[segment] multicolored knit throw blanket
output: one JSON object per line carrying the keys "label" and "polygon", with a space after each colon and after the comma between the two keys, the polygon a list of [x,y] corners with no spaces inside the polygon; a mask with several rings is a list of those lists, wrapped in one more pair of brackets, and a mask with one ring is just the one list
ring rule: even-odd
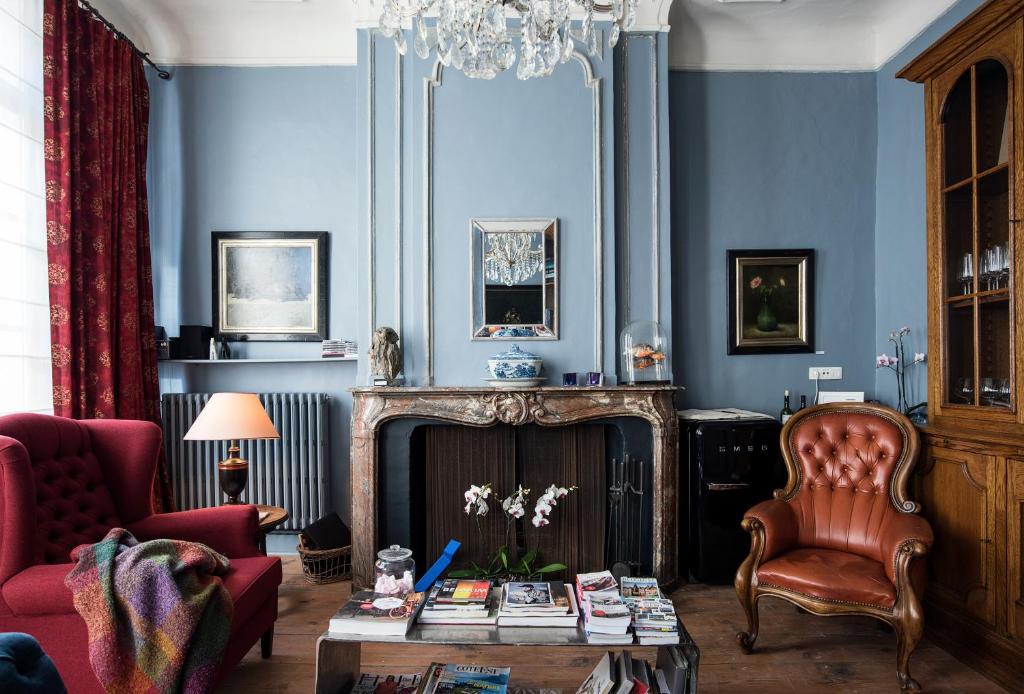
{"label": "multicolored knit throw blanket", "polygon": [[75,607],[87,624],[90,662],[99,682],[112,694],[159,694],[170,693],[203,694],[210,691],[228,639],[234,606],[218,575],[227,571],[229,560],[201,543],[172,540],[156,540],[139,543],[125,528],[114,528],[97,544],[77,546],[70,556],[78,563],[64,581],[72,593]]}

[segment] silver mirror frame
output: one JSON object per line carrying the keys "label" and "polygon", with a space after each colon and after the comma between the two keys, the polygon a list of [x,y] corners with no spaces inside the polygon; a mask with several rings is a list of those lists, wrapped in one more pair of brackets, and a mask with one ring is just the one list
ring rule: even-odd
{"label": "silver mirror frame", "polygon": [[[471,339],[475,341],[518,340],[541,340],[550,341],[559,340],[560,302],[559,219],[554,217],[538,217],[536,218],[470,218],[469,223],[470,234],[469,255],[469,288],[470,292],[469,313]],[[544,306],[552,309],[552,319],[550,328],[545,328],[549,334],[526,336],[480,336],[481,331],[490,326],[484,319],[484,306],[479,307],[481,321],[477,321],[478,298],[475,283],[475,276],[478,271],[482,272],[482,268],[478,268],[476,254],[477,235],[490,232],[519,231],[546,234],[550,227],[553,240],[554,281],[553,285],[554,303],[553,307]]]}

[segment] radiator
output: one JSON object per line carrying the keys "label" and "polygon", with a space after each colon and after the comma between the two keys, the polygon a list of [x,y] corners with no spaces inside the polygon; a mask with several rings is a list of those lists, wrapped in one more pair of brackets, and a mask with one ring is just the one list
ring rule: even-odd
{"label": "radiator", "polygon": [[[242,497],[243,501],[282,507],[289,513],[289,520],[280,526],[280,530],[299,530],[329,511],[328,432],[328,395],[321,393],[258,394],[258,396],[281,436],[280,440],[240,441],[241,457],[249,462],[249,480]],[[179,511],[221,505],[224,498],[219,488],[217,463],[227,457],[228,441],[183,441],[184,436],[209,398],[210,393],[163,394],[162,407],[165,445],[170,479]]]}

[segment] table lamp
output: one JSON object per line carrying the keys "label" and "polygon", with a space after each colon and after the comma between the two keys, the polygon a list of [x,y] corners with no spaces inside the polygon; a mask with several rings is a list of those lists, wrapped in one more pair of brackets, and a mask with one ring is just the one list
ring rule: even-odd
{"label": "table lamp", "polygon": [[247,484],[248,472],[248,462],[240,458],[238,441],[242,439],[279,439],[280,436],[256,395],[247,393],[217,393],[212,395],[184,437],[185,440],[229,440],[228,458],[218,463],[219,481],[222,490],[228,497],[227,504],[240,504],[239,497]]}

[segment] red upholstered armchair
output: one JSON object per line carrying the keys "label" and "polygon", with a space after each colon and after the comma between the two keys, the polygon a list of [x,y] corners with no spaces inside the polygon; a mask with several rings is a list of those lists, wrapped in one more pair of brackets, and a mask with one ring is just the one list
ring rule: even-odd
{"label": "red upholstered armchair", "polygon": [[752,535],[751,552],[736,574],[735,589],[748,619],[748,630],[737,635],[741,647],[749,654],[758,635],[758,600],[766,595],[781,598],[817,615],[853,614],[870,616],[892,625],[897,635],[897,676],[903,692],[921,689],[909,673],[909,659],[923,632],[922,593],[926,566],[919,558],[926,554],[934,539],[928,522],[916,514],[919,506],[906,497],[906,485],[920,446],[917,431],[906,417],[886,407],[845,402],[803,409],[791,418],[781,432],[781,445],[789,476],[786,488],[775,492],[775,499],[758,504],[747,512],[742,525]]}
{"label": "red upholstered armchair", "polygon": [[154,515],[151,497],[161,439],[160,427],[148,422],[120,420],[76,420],[33,414],[0,416],[0,631],[21,631],[35,636],[56,664],[70,692],[103,692],[89,665],[87,627],[77,613],[63,579],[72,568],[68,554],[76,545],[99,541],[112,526],[126,527],[140,540],[166,538],[203,542],[231,559],[231,568],[223,579],[234,603],[234,617],[218,679],[222,679],[257,641],[261,640],[263,657],[270,657],[277,606],[277,590],[282,578],[280,559],[263,556],[256,545],[258,514],[254,506],[232,506]]}

